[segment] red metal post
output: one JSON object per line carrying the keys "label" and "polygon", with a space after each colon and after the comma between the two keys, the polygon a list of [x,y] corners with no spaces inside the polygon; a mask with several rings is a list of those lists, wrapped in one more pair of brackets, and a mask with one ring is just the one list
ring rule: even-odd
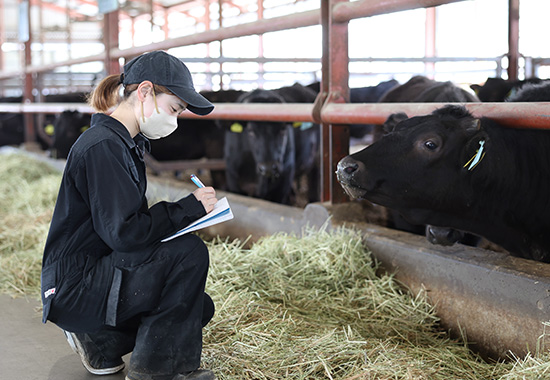
{"label": "red metal post", "polygon": [[[31,13],[30,1],[27,10],[27,24],[29,29],[28,32],[28,39],[24,43],[24,65],[25,69],[32,65],[32,53],[31,49],[32,39],[32,29],[30,13]],[[34,86],[33,81],[33,73],[27,72],[25,75],[25,82],[23,94],[23,99],[24,103],[31,103],[34,101],[33,90]],[[36,141],[36,134],[34,126],[34,117],[30,114],[24,114],[25,124],[25,142],[32,142]]]}
{"label": "red metal post", "polygon": [[[426,9],[425,36],[425,57],[433,58],[436,54],[436,7],[431,7]],[[434,79],[435,67],[435,62],[425,62],[425,73],[428,78]]]}
{"label": "red metal post", "polygon": [[105,57],[104,64],[105,70],[107,75],[116,74],[120,73],[120,65],[118,61],[118,57],[112,57],[112,49],[118,49],[119,45],[119,28],[118,24],[119,10],[114,11],[106,14],[104,14],[103,37],[106,55]]}
{"label": "red metal post", "polygon": [[[349,103],[349,86],[348,82],[349,78],[348,33],[348,21],[336,22],[332,16],[332,12],[336,4],[349,2],[347,0],[331,0],[329,12],[329,94],[326,103]],[[335,174],[337,167],[338,161],[349,154],[349,126],[345,124],[330,124],[330,165],[324,170],[330,170],[325,180],[330,179],[331,197],[331,203],[341,203],[347,201],[348,199],[338,182]]]}
{"label": "red metal post", "polygon": [[520,0],[509,0],[509,18],[508,22],[509,26],[508,35],[509,50],[508,55],[508,67],[507,71],[509,80],[518,80],[519,58],[519,4]]}
{"label": "red metal post", "polygon": [[[322,108],[329,92],[330,75],[329,66],[330,62],[329,55],[329,38],[330,0],[321,0],[321,7],[322,41],[322,71],[321,88],[320,93],[316,100],[316,113],[315,117],[321,122],[321,116]],[[331,200],[331,184],[330,179],[332,175],[331,171],[330,152],[330,125],[323,121],[321,125],[320,164],[320,201],[325,202]]]}
{"label": "red metal post", "polygon": [[[4,61],[3,52],[1,48],[4,42],[5,37],[4,36],[5,32],[4,11],[4,6],[5,6],[3,1],[1,1],[0,4],[0,72],[2,71],[4,66],[3,63]],[[4,95],[1,92],[0,95]]]}

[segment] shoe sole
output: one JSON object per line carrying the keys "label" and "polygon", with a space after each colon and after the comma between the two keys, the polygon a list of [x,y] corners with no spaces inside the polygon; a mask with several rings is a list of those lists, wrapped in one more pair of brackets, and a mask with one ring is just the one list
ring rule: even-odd
{"label": "shoe sole", "polygon": [[124,363],[118,366],[109,368],[99,369],[92,367],[88,361],[83,353],[84,349],[83,348],[78,340],[73,338],[73,334],[64,330],[65,335],[70,346],[75,353],[79,355],[80,358],[83,365],[87,371],[95,375],[108,375],[117,373],[121,371],[125,367]]}

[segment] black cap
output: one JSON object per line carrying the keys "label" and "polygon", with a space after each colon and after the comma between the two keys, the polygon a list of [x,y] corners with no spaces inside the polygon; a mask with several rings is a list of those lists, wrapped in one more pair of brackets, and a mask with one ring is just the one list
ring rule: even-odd
{"label": "black cap", "polygon": [[188,109],[192,112],[199,115],[208,115],[215,107],[205,98],[195,91],[193,84],[192,77],[189,70],[183,62],[177,58],[163,51],[154,51],[137,57],[128,62],[124,67],[124,74],[122,83],[125,85],[132,84],[136,84],[148,80],[157,85],[162,85],[168,89],[179,98],[188,104]]}

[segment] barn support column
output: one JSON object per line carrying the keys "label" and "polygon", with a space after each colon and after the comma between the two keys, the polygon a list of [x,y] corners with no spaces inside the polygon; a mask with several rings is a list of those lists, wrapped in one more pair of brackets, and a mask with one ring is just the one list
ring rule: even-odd
{"label": "barn support column", "polygon": [[509,80],[518,80],[519,62],[519,6],[520,0],[509,0],[509,15],[508,26],[509,24],[508,37],[509,48],[508,57],[508,67],[507,71]]}
{"label": "barn support column", "polygon": [[[3,71],[4,63],[4,59],[2,47],[3,44],[5,39],[5,35],[4,16],[4,1],[0,2],[0,54],[0,72]],[[4,94],[0,92],[0,95],[4,96]]]}
{"label": "barn support column", "polygon": [[[425,58],[434,58],[436,55],[436,7],[431,7],[426,9],[425,34]],[[429,62],[425,62],[425,74],[429,79],[434,79],[435,67],[435,62],[431,61]]]}
{"label": "barn support column", "polygon": [[[25,0],[20,3],[22,6],[21,8],[20,21],[26,20],[26,27],[29,29],[21,32],[27,36],[20,35],[20,39],[24,44],[24,58],[25,78],[25,82],[23,94],[23,103],[33,103],[33,73],[27,70],[32,64],[32,52],[31,48],[32,40],[32,32],[30,12],[31,5],[29,0]],[[24,115],[25,125],[25,143],[36,142],[36,135],[34,127],[34,119],[33,115],[27,113]]]}
{"label": "barn support column", "polygon": [[[348,2],[347,0],[324,0],[323,3],[328,3],[328,10],[321,14],[328,19],[323,21],[323,29],[328,28],[328,33],[322,37],[328,38],[328,44],[323,42],[323,57],[327,57],[323,63],[323,67],[328,63],[327,70],[323,70],[323,91],[328,94],[325,104],[334,103],[349,103],[349,77],[348,36],[348,20],[336,22],[333,15],[334,4]],[[349,126],[345,124],[332,124],[322,123],[322,130],[323,143],[321,173],[322,171],[322,201],[330,201],[334,203],[346,202],[348,198],[337,181],[335,172],[339,160],[349,154]]]}
{"label": "barn support column", "polygon": [[104,62],[104,68],[106,75],[117,74],[120,72],[120,65],[117,58],[111,55],[112,50],[119,47],[119,27],[118,23],[119,13],[118,8],[117,10],[104,14],[103,25],[103,37],[106,55]]}

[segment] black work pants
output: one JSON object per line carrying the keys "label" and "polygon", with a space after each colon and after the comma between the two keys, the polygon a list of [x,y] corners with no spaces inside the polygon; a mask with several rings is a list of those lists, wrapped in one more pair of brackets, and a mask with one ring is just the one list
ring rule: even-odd
{"label": "black work pants", "polygon": [[98,331],[86,332],[86,339],[92,342],[106,360],[113,360],[133,351],[128,372],[137,375],[163,375],[169,378],[178,373],[192,371],[199,367],[202,348],[202,327],[206,325],[214,314],[214,305],[211,299],[204,291],[209,263],[208,251],[203,241],[195,235],[188,234],[164,243],[160,243],[145,253],[115,253],[98,261],[90,273],[91,277],[103,278],[102,272],[114,269],[113,282],[102,286],[109,286],[106,310],[106,326]]}

